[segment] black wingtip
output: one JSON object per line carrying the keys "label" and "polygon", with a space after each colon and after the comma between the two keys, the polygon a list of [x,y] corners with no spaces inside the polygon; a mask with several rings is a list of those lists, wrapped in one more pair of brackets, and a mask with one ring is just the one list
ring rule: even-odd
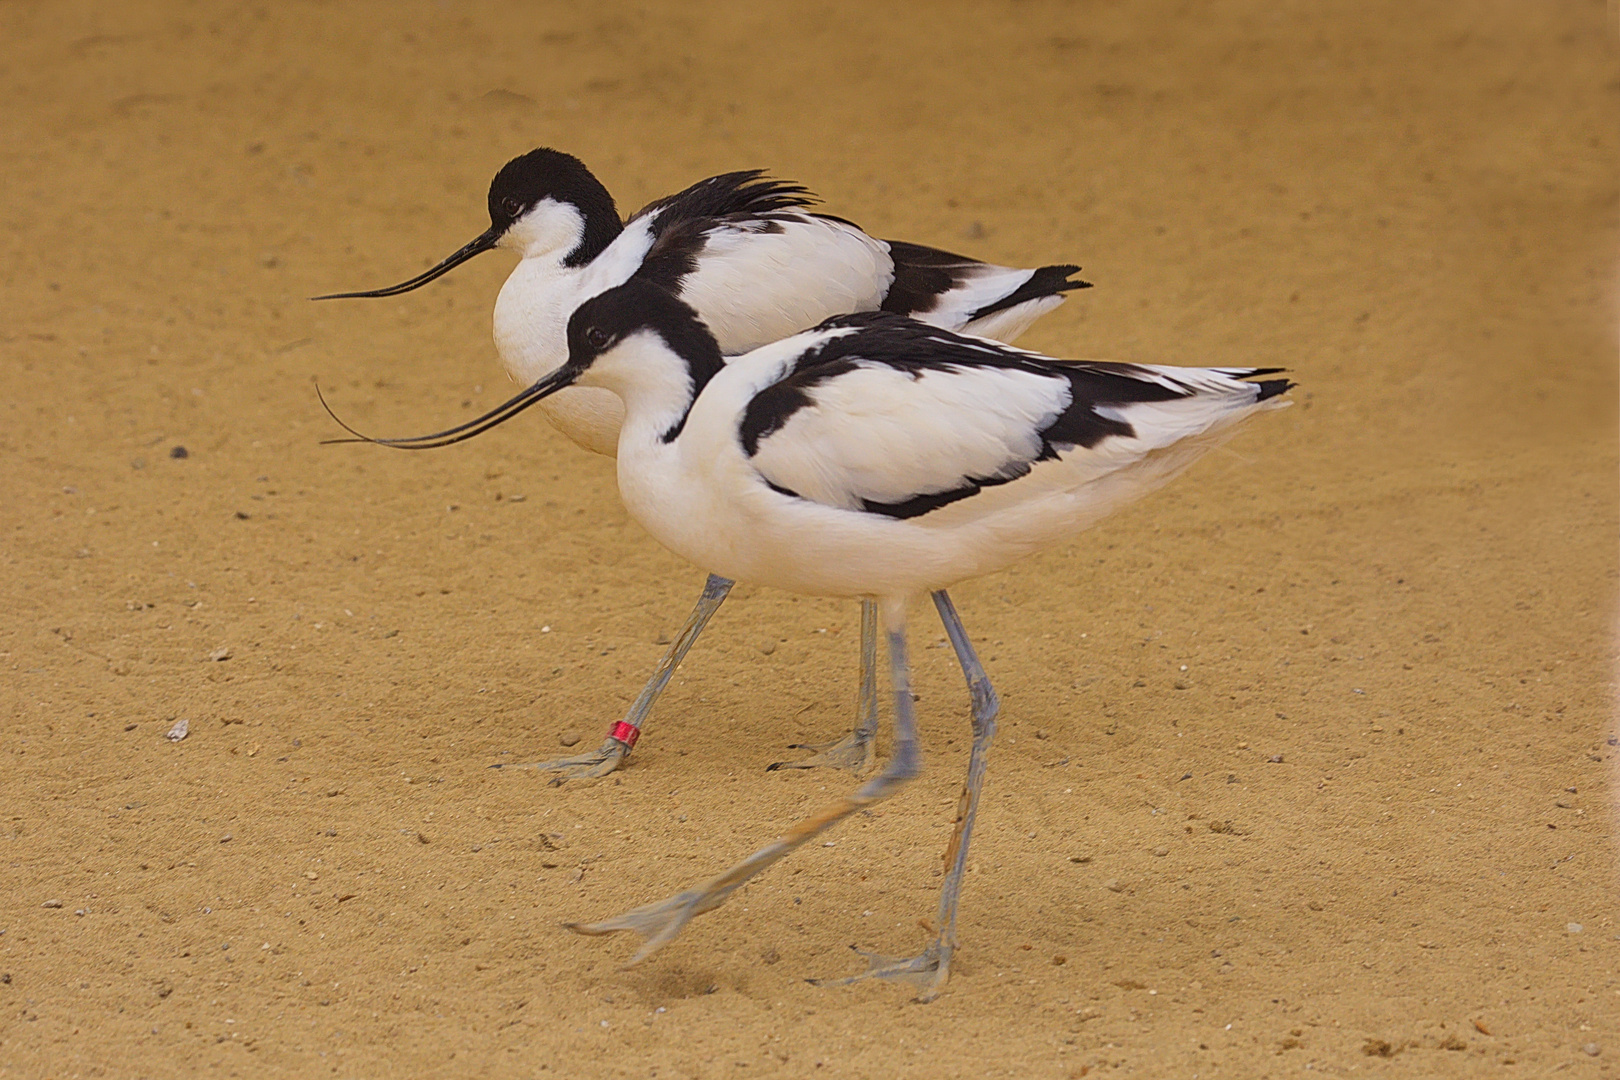
{"label": "black wingtip", "polygon": [[[1260,391],[1256,401],[1262,402],[1281,395],[1295,387],[1297,383],[1286,378],[1263,380],[1257,384]],[[1285,369],[1270,368],[1272,369],[1259,369],[1251,373],[1251,376],[1277,373]]]}
{"label": "black wingtip", "polygon": [[1050,296],[1056,296],[1068,291],[1092,287],[1090,282],[1070,280],[1071,276],[1079,272],[1081,267],[1070,264],[1060,264],[1038,267],[1026,281],[1011,293],[971,313],[967,321],[971,322],[997,312],[1009,309],[1031,301]]}
{"label": "black wingtip", "polygon": [[1068,264],[1039,267],[1024,288],[1029,289],[1045,289],[1055,294],[1067,291],[1094,287],[1092,283],[1081,280],[1068,280],[1081,270],[1081,266]]}

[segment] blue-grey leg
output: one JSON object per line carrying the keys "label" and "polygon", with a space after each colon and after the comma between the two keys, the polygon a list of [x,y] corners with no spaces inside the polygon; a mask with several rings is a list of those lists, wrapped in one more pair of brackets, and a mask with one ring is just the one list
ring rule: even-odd
{"label": "blue-grey leg", "polygon": [[810,744],[793,744],[790,748],[818,751],[811,756],[797,761],[779,761],[767,766],[767,772],[784,768],[802,769],[825,767],[848,769],[857,773],[864,772],[872,763],[875,752],[875,739],[878,723],[876,655],[877,645],[877,603],[871,600],[863,600],[861,604],[861,676],[857,726],[850,734],[836,743],[816,745]]}
{"label": "blue-grey leg", "polygon": [[493,767],[534,768],[557,772],[561,778],[589,778],[603,776],[617,769],[634,745],[652,709],[674,672],[734,585],[734,581],[711,574],[707,580],[700,598],[667,652],[660,660],[652,676],[623,719],[614,723],[601,746],[594,751],[570,757],[533,764],[498,765]]}
{"label": "blue-grey leg", "polygon": [[996,730],[995,717],[999,709],[998,699],[946,592],[941,590],[931,594],[966,679],[972,702],[972,743],[967,776],[959,800],[954,831],[945,855],[945,877],[939,900],[937,938],[917,957],[894,959],[866,953],[871,967],[864,974],[845,979],[820,981],[817,985],[843,985],[869,977],[895,978],[923,985],[918,1001],[931,1001],[941,992],[949,975],[949,965],[957,946],[956,927],[959,897],[966,866],[967,853],[986,769],[987,752]]}
{"label": "blue-grey leg", "polygon": [[792,851],[850,815],[888,797],[920,771],[921,766],[904,633],[905,604],[903,600],[885,600],[883,607],[884,628],[888,640],[895,700],[895,739],[893,753],[883,770],[845,798],[793,826],[787,833],[720,875],[665,900],[638,908],[596,924],[564,924],[573,931],[591,936],[633,930],[644,942],[626,966],[634,965],[676,937],[695,916],[720,906],[736,889]]}

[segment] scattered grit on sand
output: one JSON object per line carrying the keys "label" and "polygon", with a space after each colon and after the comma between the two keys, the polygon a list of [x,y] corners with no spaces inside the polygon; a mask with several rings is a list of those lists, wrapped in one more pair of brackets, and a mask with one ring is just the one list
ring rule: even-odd
{"label": "scattered grit on sand", "polygon": [[[0,1076],[915,1077],[1618,1076],[1620,1059],[1612,629],[1616,568],[1615,268],[1620,74],[1605,4],[1045,2],[906,5],[8,3],[0,7],[1,266],[0,673]],[[397,281],[482,229],[483,186],[506,158],[541,143],[579,153],[630,209],[711,172],[761,165],[807,183],[870,230],[1017,264],[1077,260],[1094,283],[1024,340],[1056,354],[1189,364],[1286,364],[1299,407],[1262,420],[1160,495],[1053,552],[955,591],[1005,704],[965,891],[960,961],[946,996],[924,1008],[890,984],[818,990],[803,980],[860,970],[851,946],[899,953],[922,945],[968,740],[960,678],[920,610],[916,646],[927,774],[899,796],[776,868],[641,967],[622,972],[630,941],[575,938],[559,928],[660,897],[729,863],[850,783],[844,775],[763,771],[791,743],[836,737],[852,720],[855,607],[741,588],[687,662],[625,771],[593,785],[486,767],[558,755],[572,732],[591,743],[630,700],[702,581],[626,521],[607,462],[575,451],[533,415],[457,449],[419,456],[332,446],[310,379],[367,429],[410,433],[469,416],[508,395],[489,340],[488,309],[510,261],[490,256],[399,300],[310,305],[309,294]]]}

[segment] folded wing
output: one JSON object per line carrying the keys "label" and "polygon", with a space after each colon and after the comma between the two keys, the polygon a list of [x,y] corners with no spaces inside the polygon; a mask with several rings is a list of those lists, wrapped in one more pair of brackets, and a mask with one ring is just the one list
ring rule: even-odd
{"label": "folded wing", "polygon": [[1288,387],[1286,380],[1244,382],[1264,369],[1190,369],[1054,360],[982,340],[962,337],[885,314],[840,318],[827,325],[851,328],[806,353],[787,376],[754,397],[738,430],[744,451],[763,480],[779,491],[830,506],[905,519],[920,519],[986,491],[1026,480],[1041,463],[1054,462],[1040,479],[1043,490],[1080,487],[1167,447],[1222,425]]}

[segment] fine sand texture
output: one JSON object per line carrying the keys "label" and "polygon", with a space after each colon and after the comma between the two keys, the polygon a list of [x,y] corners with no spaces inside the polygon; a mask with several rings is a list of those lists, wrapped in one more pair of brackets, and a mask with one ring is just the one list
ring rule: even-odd
{"label": "fine sand texture", "polygon": [[[1620,69],[1606,3],[1217,0],[977,0],[961,3],[267,3],[10,0],[0,6],[0,905],[0,1077],[892,1077],[1620,1076],[1620,882],[1615,841],[1616,275]],[[894,983],[810,984],[925,945],[968,745],[967,695],[930,606],[913,612],[924,776],[786,860],[634,969],[631,939],[577,937],[562,928],[662,898],[731,864],[855,783],[843,772],[765,770],[849,729],[856,699],[856,605],[740,586],[680,670],[625,769],[594,783],[489,767],[587,750],[623,712],[697,596],[704,574],[658,547],[620,507],[611,460],[577,450],[533,412],[462,446],[420,454],[341,444],[313,389],[368,432],[415,435],[470,418],[513,392],[493,353],[489,312],[512,256],[489,255],[398,299],[310,303],[313,294],[386,285],[419,272],[485,228],[485,187],[502,162],[539,144],[578,153],[629,211],[711,173],[758,166],[804,183],[869,231],[1018,265],[1076,261],[1092,283],[1020,342],[1062,356],[1290,369],[1295,407],[1262,417],[1170,486],[1063,546],[952,592],[1000,693],[1003,712],[967,873],[955,976],[932,1005]]]}

